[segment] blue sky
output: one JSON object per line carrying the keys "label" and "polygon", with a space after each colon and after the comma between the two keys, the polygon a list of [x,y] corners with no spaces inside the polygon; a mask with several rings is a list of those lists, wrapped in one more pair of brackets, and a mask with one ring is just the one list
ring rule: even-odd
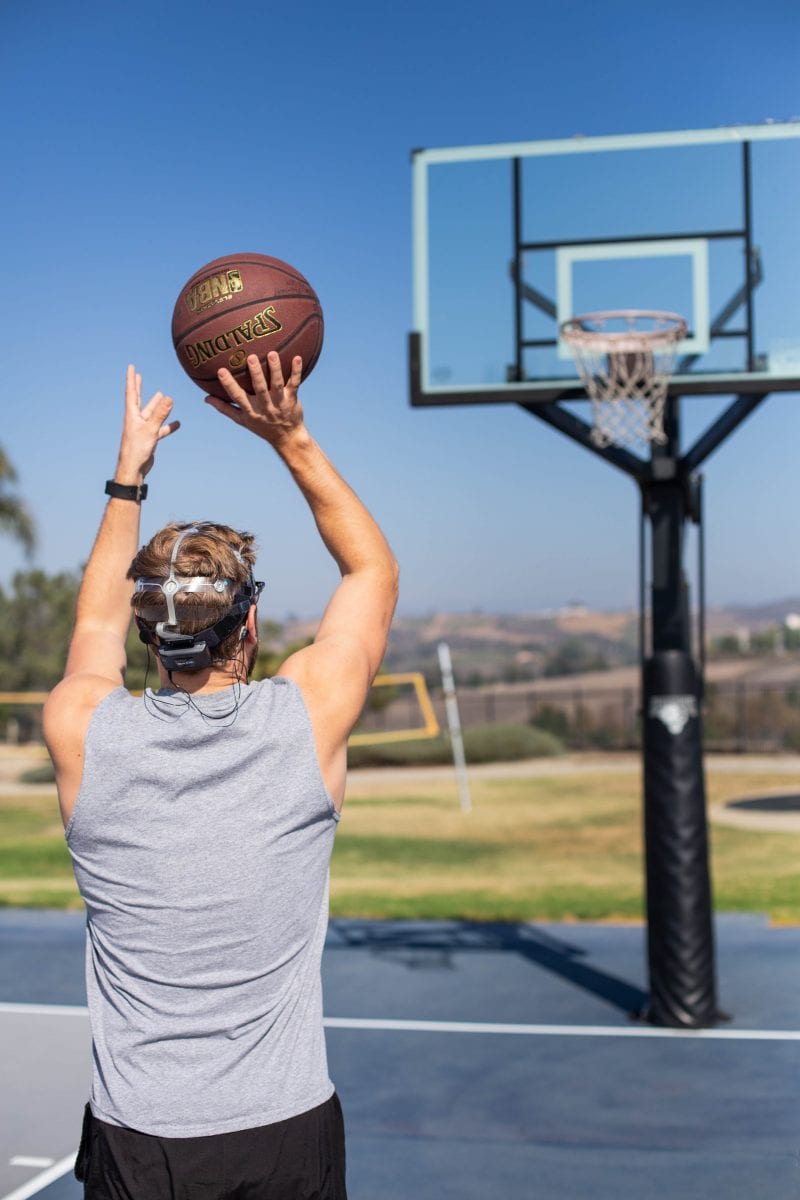
{"label": "blue sky", "polygon": [[[254,250],[289,260],[312,280],[325,308],[327,344],[302,397],[310,430],[382,523],[402,564],[402,613],[440,609],[533,610],[580,598],[603,608],[630,605],[636,600],[637,494],[630,480],[512,406],[414,411],[407,406],[406,339],[411,323],[410,152],[413,147],[717,126],[800,114],[800,13],[794,0],[658,6],[620,0],[541,3],[410,2],[225,6],[205,0],[10,3],[4,6],[0,83],[5,129],[2,434],[40,528],[39,562],[51,570],[75,567],[88,554],[115,459],[125,365],[134,360],[148,390],[171,393],[184,428],[159,451],[144,512],[143,536],[173,518],[211,518],[255,531],[261,544],[260,570],[268,582],[264,610],[276,616],[318,613],[337,578],[302,500],[269,448],[213,413],[177,366],[168,329],[179,287],[201,264],[221,254]],[[773,396],[709,462],[707,472],[709,599],[717,603],[797,594],[798,396]],[[23,563],[11,541],[1,541],[0,581]]]}

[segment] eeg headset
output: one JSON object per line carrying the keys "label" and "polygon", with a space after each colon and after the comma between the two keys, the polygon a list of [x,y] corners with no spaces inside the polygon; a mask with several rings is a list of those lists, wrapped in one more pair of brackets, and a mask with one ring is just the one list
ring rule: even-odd
{"label": "eeg headset", "polygon": [[[224,593],[231,589],[232,581],[228,579],[213,579],[207,576],[180,576],[176,574],[177,555],[184,539],[191,534],[205,532],[227,545],[239,563],[244,564],[243,556],[206,524],[189,526],[181,531],[174,544],[171,556],[169,574],[166,579],[142,577],[135,580],[135,592],[158,591],[166,598],[167,620],[157,622],[154,632],[146,626],[138,614],[135,619],[141,641],[149,645],[154,645],[160,661],[170,675],[175,671],[196,671],[212,665],[211,651],[229,636],[245,620],[250,607],[256,602],[264,586],[263,582],[255,580],[251,570],[248,580],[237,585],[230,607],[216,623],[193,634],[180,633],[174,598],[178,592],[197,593],[205,592]],[[244,638],[245,628],[240,632],[240,639]]]}

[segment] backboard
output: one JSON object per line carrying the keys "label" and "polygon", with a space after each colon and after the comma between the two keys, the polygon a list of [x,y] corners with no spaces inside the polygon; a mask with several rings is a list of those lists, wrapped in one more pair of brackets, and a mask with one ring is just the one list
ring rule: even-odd
{"label": "backboard", "polygon": [[410,344],[411,402],[416,406],[495,402],[531,403],[586,398],[569,349],[558,334],[562,322],[586,311],[616,309],[656,309],[682,313],[689,332],[679,347],[670,395],[760,395],[775,391],[800,391],[800,121],[700,130],[607,136],[416,151],[413,156],[414,327]]}

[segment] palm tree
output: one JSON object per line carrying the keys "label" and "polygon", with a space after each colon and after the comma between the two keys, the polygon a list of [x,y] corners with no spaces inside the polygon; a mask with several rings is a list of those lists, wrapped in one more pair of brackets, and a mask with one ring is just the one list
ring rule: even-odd
{"label": "palm tree", "polygon": [[34,520],[26,505],[8,490],[8,485],[17,482],[17,473],[4,451],[0,446],[0,531],[6,532],[22,544],[28,556],[32,553],[36,540]]}

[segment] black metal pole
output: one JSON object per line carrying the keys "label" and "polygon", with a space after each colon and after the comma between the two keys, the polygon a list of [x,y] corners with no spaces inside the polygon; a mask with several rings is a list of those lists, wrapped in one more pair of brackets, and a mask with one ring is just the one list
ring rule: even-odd
{"label": "black metal pole", "polygon": [[646,522],[647,518],[645,494],[643,491],[641,495],[639,526],[639,663],[640,671],[643,671],[647,653],[646,635],[647,625],[646,578]]}
{"label": "black metal pole", "polygon": [[521,161],[518,157],[513,159],[513,219],[514,241],[514,283],[515,309],[514,314],[515,336],[515,382],[520,382],[524,379],[523,344],[523,270],[521,244],[522,238],[522,194]]}
{"label": "black metal pole", "polygon": [[699,475],[696,482],[697,513],[696,518],[698,533],[698,649],[700,700],[701,704],[705,697],[706,653],[706,565],[704,511],[704,477]]}
{"label": "black metal pole", "polygon": [[651,651],[643,670],[644,817],[650,999],[647,1017],[653,1024],[696,1028],[716,1023],[717,1015],[711,897],[700,713],[700,683],[691,651],[691,618],[688,587],[683,568],[684,531],[688,517],[689,480],[680,463],[679,401],[670,400],[665,419],[666,444],[652,446],[651,479],[644,484],[644,501],[651,524]]}

